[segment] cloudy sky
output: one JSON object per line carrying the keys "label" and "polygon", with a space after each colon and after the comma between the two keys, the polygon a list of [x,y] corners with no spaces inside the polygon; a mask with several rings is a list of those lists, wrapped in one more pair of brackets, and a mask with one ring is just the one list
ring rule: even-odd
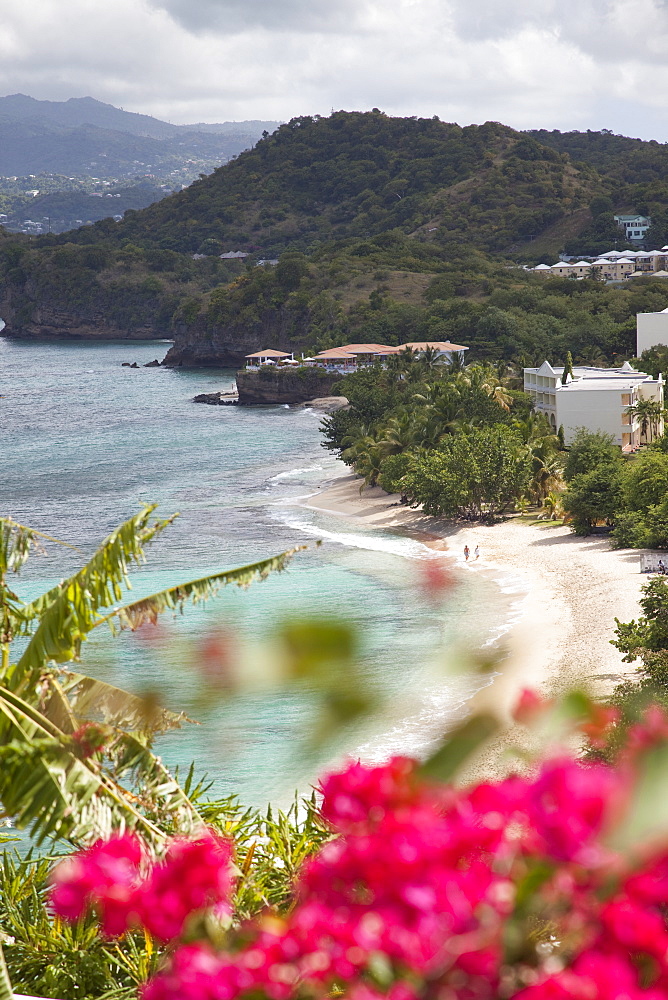
{"label": "cloudy sky", "polygon": [[328,114],[331,109],[367,109],[376,106],[391,114],[433,116],[463,124],[494,119],[519,128],[608,129],[629,135],[668,141],[665,88],[668,53],[668,0],[105,0],[0,0],[0,95],[22,92],[44,100],[88,96],[175,122],[289,118],[301,114]]}

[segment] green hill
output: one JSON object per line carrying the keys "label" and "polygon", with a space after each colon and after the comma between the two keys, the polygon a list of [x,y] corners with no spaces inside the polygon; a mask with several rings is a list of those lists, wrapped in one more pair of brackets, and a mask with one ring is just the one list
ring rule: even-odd
{"label": "green hill", "polygon": [[559,218],[588,204],[598,189],[596,173],[586,165],[579,171],[551,148],[496,122],[464,128],[435,119],[391,118],[379,112],[359,113],[336,112],[327,118],[307,117],[291,120],[250,150],[161,204],[129,217],[116,226],[101,225],[77,237],[87,241],[109,239],[193,253],[207,237],[272,253],[289,246],[303,250],[334,238],[371,236],[396,227],[407,233],[422,230],[429,239],[466,242],[489,251],[502,251],[544,230]]}
{"label": "green hill", "polygon": [[[174,336],[173,364],[231,364],[260,346],[321,348],[354,339],[398,343],[408,340],[451,339],[472,346],[481,357],[558,356],[569,347],[581,356],[602,351],[608,357],[632,354],[635,310],[668,306],[668,290],[655,280],[620,291],[593,282],[543,281],[522,269],[521,262],[557,254],[567,240],[578,240],[641,190],[619,175],[623,156],[662,156],[665,148],[630,140],[597,159],[595,139],[588,157],[574,161],[552,132],[549,142],[493,122],[464,128],[434,119],[393,118],[375,111],[293,119],[234,160],[180,192],[146,208],[60,236],[0,241],[0,313],[15,336]],[[221,261],[217,254],[234,248],[248,251],[247,261]],[[281,259],[278,267],[255,267],[260,257]]]}

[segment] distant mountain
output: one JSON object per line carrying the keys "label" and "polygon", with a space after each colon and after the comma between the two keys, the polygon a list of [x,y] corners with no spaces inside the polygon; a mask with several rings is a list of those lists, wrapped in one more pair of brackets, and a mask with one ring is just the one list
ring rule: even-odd
{"label": "distant mountain", "polygon": [[74,128],[85,125],[158,139],[162,139],[174,136],[179,130],[179,126],[172,125],[149,116],[125,111],[90,97],[72,98],[64,102],[40,100],[21,94],[15,94],[0,98],[0,117],[19,122],[24,122],[36,119],[66,128]]}
{"label": "distant mountain", "polygon": [[[668,145],[609,142],[604,133],[589,139],[550,133],[540,139],[494,122],[464,127],[436,119],[396,118],[374,111],[296,117],[230,162],[178,192],[115,221],[110,217],[72,232],[29,239],[0,234],[0,312],[10,336],[125,337],[176,337],[169,364],[231,364],[264,345],[287,349],[335,346],[347,342],[401,343],[437,339],[470,345],[480,356],[517,358],[527,351],[534,361],[596,346],[609,357],[631,352],[635,312],[665,308],[668,286],[650,279],[621,291],[595,281],[544,280],[519,265],[545,256],[551,261],[569,242],[616,238],[594,227],[614,226],[613,212],[633,207],[657,218],[668,208],[668,185],[658,176],[668,160]],[[186,139],[127,138],[167,146]],[[246,250],[243,260],[220,259],[222,252]],[[121,191],[108,189],[109,217]],[[181,133],[222,142],[223,134]],[[600,317],[599,295],[611,308],[607,319]],[[638,166],[624,182],[626,157]],[[44,215],[48,203],[30,202]],[[261,263],[278,257],[275,267]]]}
{"label": "distant mountain", "polygon": [[273,131],[279,123],[258,121],[192,125],[173,125],[148,116],[122,110],[88,97],[71,99],[65,102],[41,101],[25,95],[17,94],[0,98],[0,176],[56,173],[118,178],[147,173],[161,174],[194,159],[206,172],[254,145],[265,131]]}
{"label": "distant mountain", "polygon": [[89,97],[73,98],[63,102],[40,100],[21,94],[0,97],[0,118],[20,122],[37,119],[68,128],[83,126],[95,126],[99,128],[158,139],[172,138],[185,132],[208,132],[231,133],[241,136],[253,136],[256,142],[264,130],[274,131],[279,123],[272,121],[252,121],[175,125],[150,116],[127,111]]}

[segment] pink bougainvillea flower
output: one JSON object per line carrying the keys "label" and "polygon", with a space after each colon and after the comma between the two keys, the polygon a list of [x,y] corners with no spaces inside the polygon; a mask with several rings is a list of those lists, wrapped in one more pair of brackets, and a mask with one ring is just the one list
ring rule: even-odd
{"label": "pink bougainvillea flower", "polygon": [[93,909],[97,912],[103,933],[112,936],[123,934],[137,914],[137,897],[140,881],[139,871],[142,860],[141,842],[132,834],[116,835],[106,842],[99,841],[87,850],[60,863],[55,869],[52,877],[51,904],[57,914],[67,920],[77,920]]}
{"label": "pink bougainvillea flower", "polygon": [[584,765],[568,758],[562,757],[544,764],[533,786],[528,811],[530,822],[542,840],[547,854],[557,860],[591,864],[601,857],[603,850],[595,841],[617,809],[623,789],[620,777],[612,768],[605,765]]}
{"label": "pink bougainvillea flower", "polygon": [[232,884],[231,867],[232,847],[230,841],[208,831],[192,841],[181,837],[172,841],[162,863],[154,866],[141,891],[139,900],[143,925],[157,938],[167,942],[180,935],[190,914],[216,905],[219,916],[228,904]]}
{"label": "pink bougainvillea flower", "polygon": [[394,757],[387,764],[376,767],[369,767],[357,762],[350,763],[343,771],[330,775],[323,779],[320,786],[323,797],[321,813],[338,831],[346,832],[360,825],[366,825],[382,821],[387,812],[413,804],[424,794],[415,777],[416,761],[403,757]]}
{"label": "pink bougainvillea flower", "polygon": [[530,722],[551,706],[553,702],[544,698],[532,689],[524,688],[521,692],[517,703],[513,711],[514,720],[524,723]]}

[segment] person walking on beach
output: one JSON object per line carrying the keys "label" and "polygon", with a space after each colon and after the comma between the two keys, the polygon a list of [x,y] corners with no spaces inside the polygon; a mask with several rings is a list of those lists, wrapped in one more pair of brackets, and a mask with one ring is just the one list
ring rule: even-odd
{"label": "person walking on beach", "polygon": [[480,550],[478,545],[476,545],[474,552],[475,561],[476,560],[478,560],[480,555]]}
{"label": "person walking on beach", "polygon": [[464,553],[465,561],[467,561],[468,563],[470,552],[468,545],[466,545],[464,547]]}

